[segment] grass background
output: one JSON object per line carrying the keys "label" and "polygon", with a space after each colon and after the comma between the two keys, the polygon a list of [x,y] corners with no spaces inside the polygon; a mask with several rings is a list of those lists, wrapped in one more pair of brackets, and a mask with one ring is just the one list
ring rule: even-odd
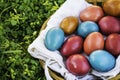
{"label": "grass background", "polygon": [[37,36],[42,25],[46,19],[56,11],[65,0],[0,0],[0,80],[45,80],[44,71],[39,63],[38,59],[36,59],[30,56],[30,55],[27,51],[27,49],[30,44]]}

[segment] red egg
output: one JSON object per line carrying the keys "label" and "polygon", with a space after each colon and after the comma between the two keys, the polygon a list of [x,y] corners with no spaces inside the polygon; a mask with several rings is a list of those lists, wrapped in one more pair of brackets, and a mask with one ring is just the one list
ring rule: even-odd
{"label": "red egg", "polygon": [[81,12],[80,15],[80,19],[83,21],[92,21],[96,22],[101,19],[104,15],[103,9],[99,6],[97,6],[93,5],[93,6],[88,7]]}
{"label": "red egg", "polygon": [[79,75],[82,76],[86,74],[90,71],[90,66],[88,61],[86,57],[81,54],[76,54],[72,55],[69,57],[68,58],[66,61],[66,63],[65,63],[68,70],[70,72],[75,75]]}
{"label": "red egg", "polygon": [[79,53],[82,49],[83,44],[83,40],[82,37],[74,35],[74,36],[69,37],[65,42],[62,47],[60,51],[63,56],[69,56],[75,53]]}
{"label": "red egg", "polygon": [[108,35],[112,33],[120,33],[120,24],[119,20],[115,17],[111,16],[106,16],[102,18],[101,18],[99,22],[99,25],[101,30],[103,34]]}
{"label": "red egg", "polygon": [[105,43],[105,47],[106,49],[107,50],[115,56],[118,56],[120,53],[120,34],[114,33],[115,34],[110,34],[107,38]]}
{"label": "red egg", "polygon": [[104,48],[104,38],[102,34],[98,32],[94,32],[90,34],[86,37],[86,38],[84,42],[84,52],[89,55],[92,51],[96,50],[100,50]]}

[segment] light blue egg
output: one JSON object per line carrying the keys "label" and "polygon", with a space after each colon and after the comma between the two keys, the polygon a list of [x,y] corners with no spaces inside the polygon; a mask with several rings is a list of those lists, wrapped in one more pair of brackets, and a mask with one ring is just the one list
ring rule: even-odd
{"label": "light blue egg", "polygon": [[80,23],[77,30],[78,35],[79,35],[85,38],[86,36],[93,32],[98,32],[99,31],[99,27],[98,26],[95,22],[91,21],[87,21]]}
{"label": "light blue egg", "polygon": [[64,33],[62,29],[58,27],[53,27],[55,28],[51,28],[47,33],[45,39],[45,45],[47,48],[48,49],[52,51],[56,50],[60,48],[64,41]]}
{"label": "light blue egg", "polygon": [[89,61],[92,67],[97,71],[101,72],[105,72],[109,71],[114,68],[116,61],[115,62],[115,57],[108,52],[104,50],[95,50],[97,51],[93,51],[90,55],[89,57]]}

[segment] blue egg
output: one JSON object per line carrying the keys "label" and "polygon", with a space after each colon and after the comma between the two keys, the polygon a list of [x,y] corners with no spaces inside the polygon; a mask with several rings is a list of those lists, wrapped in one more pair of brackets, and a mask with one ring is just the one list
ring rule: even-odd
{"label": "blue egg", "polygon": [[77,30],[78,35],[79,35],[85,38],[86,36],[93,32],[98,32],[99,31],[99,27],[98,26],[95,22],[91,21],[87,21],[80,23]]}
{"label": "blue egg", "polygon": [[89,57],[89,61],[92,67],[97,71],[101,72],[105,72],[109,71],[114,68],[116,61],[115,62],[115,57],[108,52],[104,50],[95,50],[97,51],[93,51],[90,55]]}
{"label": "blue egg", "polygon": [[64,33],[62,29],[58,27],[53,27],[55,28],[52,28],[49,30],[48,31],[45,38],[45,45],[47,48],[48,49],[52,51],[56,50],[60,48],[64,41],[64,37],[65,39],[64,34]]}

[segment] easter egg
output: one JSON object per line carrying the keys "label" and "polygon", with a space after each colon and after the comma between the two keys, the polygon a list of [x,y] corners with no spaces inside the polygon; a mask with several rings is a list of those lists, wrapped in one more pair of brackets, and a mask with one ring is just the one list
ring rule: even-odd
{"label": "easter egg", "polygon": [[99,27],[98,26],[95,22],[91,21],[87,21],[80,23],[77,30],[78,35],[79,35],[85,38],[87,35],[93,32],[98,32],[99,31]]}
{"label": "easter egg", "polygon": [[97,71],[101,72],[105,72],[109,71],[114,68],[116,62],[114,56],[113,56],[108,52],[104,50],[98,50],[94,51],[90,54],[89,59],[89,61],[92,67]]}
{"label": "easter egg", "polygon": [[82,49],[83,45],[83,41],[82,37],[74,35],[69,37],[68,38],[64,43],[60,51],[62,55],[66,57],[76,53],[79,53]]}
{"label": "easter egg", "polygon": [[119,16],[120,18],[120,0],[105,0],[104,5],[103,3],[103,8],[104,12],[108,14],[108,15],[115,16]]}
{"label": "easter egg", "polygon": [[83,48],[84,46],[84,52],[89,55],[92,51],[102,49],[104,48],[104,39],[103,35],[99,32],[93,32],[89,34],[86,38],[84,42]]}
{"label": "easter egg", "polygon": [[85,21],[92,21],[96,22],[101,19],[104,15],[103,9],[99,6],[93,5],[91,6],[90,6],[85,9],[81,12],[80,13],[80,20]]}
{"label": "easter egg", "polygon": [[66,67],[68,70],[70,72],[75,75],[77,75],[82,76],[87,74],[90,70],[90,66],[88,61],[86,57],[81,54],[76,54],[69,56],[66,61],[65,63]]}
{"label": "easter egg", "polygon": [[45,46],[50,50],[52,51],[56,50],[60,48],[64,41],[64,33],[62,29],[58,27],[54,27],[49,30],[48,31],[45,37],[45,41],[43,42],[45,42]]}
{"label": "easter egg", "polygon": [[79,23],[78,18],[73,16],[70,16],[65,18],[61,21],[60,25],[60,29],[61,27],[65,33],[66,34],[68,35],[74,33],[77,28]]}
{"label": "easter egg", "polygon": [[106,39],[105,45],[105,49],[115,56],[116,56],[120,55],[120,34],[114,33],[115,34],[110,34]]}
{"label": "easter egg", "polygon": [[110,16],[106,16],[102,18],[101,18],[98,23],[100,27],[102,33],[106,35],[108,35],[112,33],[120,33],[120,25],[119,21],[116,17]]}

